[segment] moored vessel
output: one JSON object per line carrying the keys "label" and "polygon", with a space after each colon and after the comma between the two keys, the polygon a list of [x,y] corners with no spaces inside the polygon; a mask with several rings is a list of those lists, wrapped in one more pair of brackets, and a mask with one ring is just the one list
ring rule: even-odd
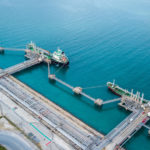
{"label": "moored vessel", "polygon": [[127,90],[122,88],[115,84],[115,82],[111,83],[112,82],[107,82],[107,85],[109,89],[110,90],[115,94],[119,96],[124,96],[122,95],[131,96],[131,92],[130,92]]}
{"label": "moored vessel", "polygon": [[62,50],[58,48],[52,55],[52,60],[56,63],[57,63],[61,65],[68,65],[69,63],[69,59],[68,58]]}
{"label": "moored vessel", "polygon": [[61,49],[58,49],[52,53],[49,51],[36,46],[36,44],[31,41],[26,47],[28,48],[26,49],[36,54],[38,54],[42,56],[44,58],[50,60],[55,63],[57,64],[64,65],[64,66],[69,64],[69,60],[67,56],[65,54]]}

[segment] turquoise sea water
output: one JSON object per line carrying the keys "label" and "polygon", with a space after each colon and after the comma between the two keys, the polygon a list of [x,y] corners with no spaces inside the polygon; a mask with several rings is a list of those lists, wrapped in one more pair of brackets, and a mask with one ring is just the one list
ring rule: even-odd
{"label": "turquoise sea water", "polygon": [[[6,47],[17,47],[24,48],[25,44],[32,40],[40,47],[53,51],[58,47],[62,48],[68,56],[70,60],[70,64],[69,68],[63,69],[56,74],[58,77],[74,86],[87,87],[101,85],[105,85],[107,81],[112,81],[114,78],[118,84],[122,87],[130,90],[133,89],[144,93],[146,99],[150,99],[150,58],[150,1],[146,0],[128,0],[124,1],[116,0],[109,0],[107,1],[101,0],[43,0],[45,1],[38,0],[0,0],[0,45]],[[130,113],[118,108],[117,103],[107,105],[102,107],[102,109],[97,109],[92,102],[82,97],[74,96],[70,90],[57,83],[54,84],[50,83],[47,77],[47,66],[43,64],[14,75],[14,76],[45,96],[86,123],[102,133],[106,134],[125,118]],[[146,129],[142,129],[125,145],[128,150],[150,150],[150,139],[148,136]],[[7,52],[3,55],[0,55],[0,67],[6,68],[7,67],[18,63],[24,61],[24,52]],[[116,96],[109,92],[106,86],[101,88],[85,90],[86,93],[96,98],[101,98],[105,100],[116,98]],[[55,72],[58,68],[53,66],[50,71]]]}

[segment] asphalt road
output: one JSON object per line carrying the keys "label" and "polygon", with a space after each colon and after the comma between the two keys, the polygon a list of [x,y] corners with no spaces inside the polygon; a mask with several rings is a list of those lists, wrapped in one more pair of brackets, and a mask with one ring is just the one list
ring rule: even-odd
{"label": "asphalt road", "polygon": [[32,146],[31,148],[30,146],[23,138],[18,135],[14,133],[6,131],[0,131],[0,144],[5,146],[8,150],[32,150]]}

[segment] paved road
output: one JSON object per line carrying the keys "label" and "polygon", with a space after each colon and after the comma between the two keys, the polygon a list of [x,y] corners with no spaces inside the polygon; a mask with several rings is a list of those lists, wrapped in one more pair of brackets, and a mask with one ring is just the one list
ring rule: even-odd
{"label": "paved road", "polygon": [[31,148],[30,146],[23,138],[18,135],[14,133],[6,131],[0,131],[0,144],[4,145],[7,149],[12,150],[32,150],[32,146]]}

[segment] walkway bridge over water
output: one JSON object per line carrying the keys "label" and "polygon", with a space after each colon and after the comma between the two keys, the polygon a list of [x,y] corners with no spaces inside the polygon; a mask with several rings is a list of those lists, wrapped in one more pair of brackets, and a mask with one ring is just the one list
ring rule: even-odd
{"label": "walkway bridge over water", "polygon": [[96,105],[101,106],[102,105],[111,103],[116,102],[121,100],[121,98],[111,99],[112,100],[102,101],[104,100],[97,98],[99,99],[96,99],[83,92],[82,88],[80,87],[74,87],[71,85],[65,82],[58,78],[53,74],[49,74],[48,77],[52,80],[54,80],[67,87],[73,91],[74,93],[79,94],[94,102]]}
{"label": "walkway bridge over water", "polygon": [[28,68],[38,64],[42,62],[42,60],[38,58],[32,58],[32,59],[25,61],[16,65],[10,67],[6,69],[0,71],[0,77],[4,77],[2,76],[13,74]]}

